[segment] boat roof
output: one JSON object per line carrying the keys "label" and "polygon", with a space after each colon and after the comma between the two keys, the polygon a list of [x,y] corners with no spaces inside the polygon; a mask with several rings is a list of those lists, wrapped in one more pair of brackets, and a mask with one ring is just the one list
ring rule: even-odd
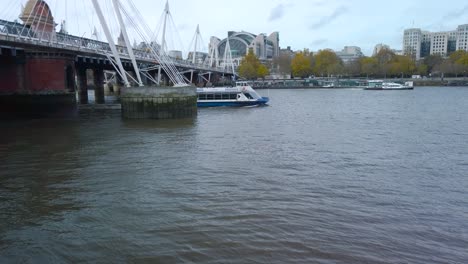
{"label": "boat roof", "polygon": [[222,87],[218,88],[197,88],[197,92],[208,93],[237,93],[239,92],[239,88],[235,87]]}
{"label": "boat roof", "polygon": [[247,81],[238,81],[237,83],[236,81],[236,86],[246,86],[250,85],[251,82]]}

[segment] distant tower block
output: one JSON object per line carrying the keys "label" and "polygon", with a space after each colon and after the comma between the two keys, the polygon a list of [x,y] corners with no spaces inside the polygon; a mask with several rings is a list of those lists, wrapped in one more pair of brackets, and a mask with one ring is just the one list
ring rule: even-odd
{"label": "distant tower block", "polygon": [[22,20],[25,25],[30,27],[34,32],[38,38],[51,40],[51,39],[55,38],[55,29],[56,25],[54,21],[54,18],[48,4],[42,0],[29,0],[24,8],[22,13],[19,18]]}
{"label": "distant tower block", "polygon": [[123,34],[123,32],[121,31],[117,41],[117,45],[120,46],[125,47],[126,45],[125,40]]}

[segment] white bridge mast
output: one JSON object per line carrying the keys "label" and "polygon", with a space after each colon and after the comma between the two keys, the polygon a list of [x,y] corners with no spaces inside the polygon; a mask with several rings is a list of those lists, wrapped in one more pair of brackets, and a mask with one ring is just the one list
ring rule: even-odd
{"label": "white bridge mast", "polygon": [[[226,41],[226,45],[224,55],[224,65],[223,69],[229,68],[230,65],[233,74],[235,75],[234,63],[232,57],[232,52],[230,47],[229,36],[228,36]],[[229,61],[229,66],[228,64]]]}
{"label": "white bridge mast", "polygon": [[[160,53],[163,57],[165,55],[166,49],[166,32],[167,20],[170,15],[169,5],[168,0],[167,0],[165,5],[164,14],[163,29],[161,43]],[[160,85],[161,79],[161,66],[159,66],[158,71],[158,75],[157,84]]]}
{"label": "white bridge mast", "polygon": [[112,37],[110,31],[106,22],[99,4],[96,0],[92,0],[93,5],[96,11],[98,17],[102,26],[110,47],[119,69],[119,74],[122,78],[124,82],[127,87],[130,87],[130,84],[127,78],[126,73],[123,67],[120,56],[117,50],[116,46]]}
{"label": "white bridge mast", "polygon": [[192,57],[192,63],[195,64],[196,62],[197,49],[198,39],[200,35],[200,31],[199,26],[198,24],[197,26],[194,38],[194,50],[192,55],[193,59]]}
{"label": "white bridge mast", "polygon": [[114,7],[124,38],[127,48],[127,50],[132,62],[136,76],[138,81],[138,84],[141,88],[143,85],[139,69],[136,60],[133,50],[133,48],[130,43],[130,42],[124,22],[120,11],[121,6],[120,5],[120,1],[118,0],[113,0]]}

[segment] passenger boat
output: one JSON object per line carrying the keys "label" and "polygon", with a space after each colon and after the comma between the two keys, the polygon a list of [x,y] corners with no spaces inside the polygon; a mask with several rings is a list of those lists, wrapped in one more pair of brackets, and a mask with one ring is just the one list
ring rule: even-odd
{"label": "passenger boat", "polygon": [[237,82],[235,87],[206,88],[197,88],[197,93],[198,97],[197,104],[198,107],[211,107],[230,106],[234,107],[249,106],[255,106],[266,105],[270,99],[267,97],[262,97],[246,82]]}
{"label": "passenger boat", "polygon": [[368,81],[366,86],[363,87],[364,90],[413,90],[414,86],[412,81],[406,82],[403,84],[392,82],[386,82],[379,80],[371,80],[369,81]]}

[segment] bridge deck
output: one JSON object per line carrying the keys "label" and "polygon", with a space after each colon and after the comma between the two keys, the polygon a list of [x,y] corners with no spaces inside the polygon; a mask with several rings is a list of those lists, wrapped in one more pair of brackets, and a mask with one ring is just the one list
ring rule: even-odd
{"label": "bridge deck", "polygon": [[[2,44],[18,48],[26,47],[33,48],[46,48],[72,52],[78,55],[89,56],[97,56],[105,58],[109,58],[112,54],[109,44],[105,42],[80,37],[68,34],[58,33],[58,32],[47,38],[43,36],[39,36],[31,30],[19,23],[2,20],[0,20],[0,45]],[[217,67],[211,67],[204,65],[196,64],[186,61],[166,57],[177,67],[180,68],[198,71],[211,72],[227,74],[232,74],[223,68]],[[159,65],[159,62],[155,59],[153,54],[144,50],[134,49],[135,56],[138,63],[142,63],[152,65]],[[118,46],[119,54],[123,60],[131,61],[126,47]]]}

